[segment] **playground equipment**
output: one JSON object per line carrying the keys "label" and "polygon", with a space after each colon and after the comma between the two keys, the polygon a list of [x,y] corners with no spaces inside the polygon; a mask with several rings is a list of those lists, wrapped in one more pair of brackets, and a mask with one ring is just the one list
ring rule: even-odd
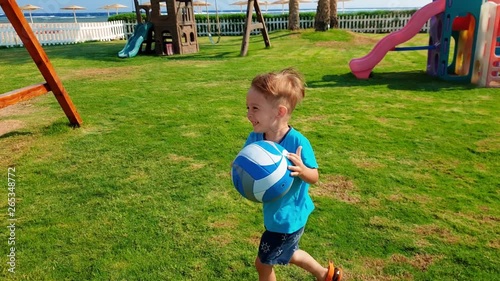
{"label": "playground equipment", "polygon": [[473,73],[472,78],[472,82],[483,87],[500,87],[500,6],[500,0],[497,0],[496,3],[492,1],[483,4],[481,10],[481,14],[479,27],[480,31],[478,34]]}
{"label": "playground equipment", "polygon": [[[154,52],[158,55],[186,54],[198,52],[199,48],[197,38],[196,24],[193,9],[193,5],[192,0],[153,0],[148,4],[139,4],[137,0],[134,1],[138,24],[134,33],[129,39],[123,50],[118,53],[118,57],[132,57],[141,52],[152,53],[154,44]],[[142,20],[141,10],[146,13],[146,21]],[[144,51],[142,47],[144,44],[146,45]]]}
{"label": "playground equipment", "polygon": [[220,43],[221,37],[221,32],[219,15],[218,8],[217,0],[214,0],[215,2],[216,19],[216,23],[217,35],[218,37],[216,41],[213,40],[213,37],[211,31],[211,26],[209,14],[208,9],[206,10],[207,18],[207,29],[208,37],[210,41],[212,44],[216,44]]}
{"label": "playground equipment", "polygon": [[11,91],[0,95],[0,108],[6,107],[17,103],[26,100],[45,94],[52,91],[58,102],[69,120],[71,125],[79,127],[83,122],[78,113],[62,83],[50,62],[44,50],[32,30],[15,0],[0,0],[0,6],[20,38],[31,57],[45,80],[45,82],[29,86],[16,90]]}
{"label": "playground equipment", "polygon": [[[271,45],[266,25],[258,1],[254,0],[248,0],[246,14],[245,30],[240,53],[240,56],[246,56],[248,49],[249,42],[250,36],[251,31],[255,29],[260,29],[261,33],[263,37],[266,48],[270,47]],[[257,23],[253,23],[252,17],[254,8],[256,13]]]}
{"label": "playground equipment", "polygon": [[[129,39],[124,47],[117,55],[122,58],[133,57],[139,53],[152,53],[154,47],[154,52],[159,55],[185,54],[198,52],[199,48],[192,0],[153,0],[147,4],[139,4],[138,0],[134,0],[136,14],[138,23],[133,34]],[[267,29],[258,1],[254,0],[248,0],[246,15],[245,29],[241,47],[240,56],[246,56],[248,49],[251,31],[255,29],[260,29],[266,48],[271,46]],[[210,29],[209,15],[207,10],[207,21],[209,41],[213,44],[220,43],[221,35],[219,17],[218,12],[217,1],[215,0],[218,39],[214,42]],[[254,23],[252,17],[255,8],[257,22]],[[142,20],[142,11],[146,16],[146,21]],[[161,10],[161,6],[166,8],[164,12]]]}
{"label": "playground equipment", "polygon": [[[423,7],[414,14],[406,26],[400,30],[392,33],[380,40],[369,54],[361,58],[351,60],[349,64],[352,73],[359,79],[368,79],[373,69],[384,57],[390,50],[413,50],[424,49],[428,50],[427,71],[429,75],[436,76],[448,81],[459,81],[472,82],[487,87],[500,87],[500,76],[499,72],[500,56],[499,46],[500,36],[500,14],[499,10],[500,0],[434,0],[433,2]],[[410,48],[396,48],[396,46],[405,42],[415,36],[430,18],[431,23],[429,46]],[[481,25],[476,24],[481,21]],[[450,50],[453,45],[454,49]]]}
{"label": "playground equipment", "polygon": [[118,57],[123,58],[132,57],[136,56],[141,49],[143,42],[146,41],[150,33],[150,31],[153,25],[150,21],[145,23],[140,23],[136,25],[133,35],[128,39],[126,44],[124,48],[118,53]]}

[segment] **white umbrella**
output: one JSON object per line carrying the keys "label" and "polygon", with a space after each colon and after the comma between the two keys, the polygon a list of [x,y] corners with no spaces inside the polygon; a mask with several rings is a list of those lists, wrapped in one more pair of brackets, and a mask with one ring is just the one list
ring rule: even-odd
{"label": "white umbrella", "polygon": [[[284,13],[284,5],[289,3],[289,0],[280,0],[270,3],[272,5],[282,5],[282,13]],[[311,0],[300,0],[297,2],[302,3],[310,3],[313,1]]]}
{"label": "white umbrella", "polygon": [[273,5],[282,5],[282,13],[284,13],[284,5],[289,3],[289,0],[277,0],[279,1],[275,1],[270,4]]}
{"label": "white umbrella", "polygon": [[261,4],[265,5],[265,7],[266,13],[268,10],[268,5],[271,5],[271,2],[267,1],[262,1],[258,0],[259,4]]}
{"label": "white umbrella", "polygon": [[201,7],[206,7],[207,12],[208,14],[208,6],[211,6],[211,4],[207,2],[203,1],[193,1],[192,4],[194,6],[199,7],[198,13],[201,13]]}
{"label": "white umbrella", "polygon": [[[248,2],[249,1],[239,1],[229,4],[232,5],[236,5],[240,6],[240,11],[242,14],[243,10],[243,6],[247,6]],[[268,5],[271,5],[272,3],[266,0],[267,1],[262,1],[258,0],[259,4],[264,4],[266,9],[266,13],[268,10]]]}
{"label": "white umbrella", "polygon": [[106,5],[104,6],[99,8],[99,9],[103,9],[107,10],[107,15],[109,18],[110,15],[109,10],[112,8],[108,7],[111,5]]}
{"label": "white umbrella", "polygon": [[344,13],[344,2],[350,1],[352,0],[337,0],[342,2],[342,13]]}
{"label": "white umbrella", "polygon": [[80,6],[72,5],[71,6],[67,6],[60,9],[65,10],[72,10],[74,15],[74,20],[76,24],[77,21],[76,16],[76,12],[74,11],[79,10],[85,10],[86,8]]}
{"label": "white umbrella", "polygon": [[27,5],[21,6],[20,9],[23,10],[29,11],[29,14],[31,23],[33,23],[32,15],[32,11],[40,9],[41,9],[43,8],[34,5],[28,4]]}
{"label": "white umbrella", "polygon": [[106,6],[110,9],[114,9],[116,10],[116,14],[118,14],[118,9],[123,8],[127,8],[127,6],[120,4],[110,4],[112,5],[108,5]]}
{"label": "white umbrella", "polygon": [[240,6],[240,11],[242,14],[243,10],[243,6],[247,5],[248,1],[238,1],[230,4],[231,5],[236,5]]}

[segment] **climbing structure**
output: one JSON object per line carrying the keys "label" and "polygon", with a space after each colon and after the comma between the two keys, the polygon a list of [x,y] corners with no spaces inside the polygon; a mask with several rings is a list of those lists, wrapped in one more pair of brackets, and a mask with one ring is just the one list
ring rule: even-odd
{"label": "climbing structure", "polygon": [[153,0],[148,4],[139,4],[137,0],[134,0],[136,8],[137,20],[139,24],[143,23],[141,12],[144,11],[146,15],[146,22],[150,22],[153,26],[147,40],[143,41],[146,45],[146,52],[151,51],[154,42],[154,50],[157,55],[187,54],[199,52],[199,47],[197,37],[197,33],[192,0]]}
{"label": "climbing structure", "polygon": [[473,76],[472,77],[472,82],[483,87],[500,87],[500,0],[491,1],[491,0],[482,5],[479,27],[479,31],[475,56]]}
{"label": "climbing structure", "polygon": [[352,73],[359,79],[369,79],[373,69],[384,57],[388,51],[406,49],[396,47],[397,45],[405,42],[420,32],[422,26],[430,20],[429,44],[420,49],[428,49],[427,74],[449,81],[455,81],[472,82],[484,87],[500,87],[500,0],[435,0],[416,12],[404,28],[388,35],[380,40],[369,54],[361,58],[352,59],[349,64]]}
{"label": "climbing structure", "polygon": [[472,74],[473,56],[476,46],[476,39],[478,29],[477,22],[479,18],[483,0],[446,0],[445,8],[444,12],[436,16],[432,19],[430,33],[430,45],[438,45],[438,48],[429,51],[428,56],[427,73],[433,76],[437,76],[444,80],[453,81],[470,81]]}

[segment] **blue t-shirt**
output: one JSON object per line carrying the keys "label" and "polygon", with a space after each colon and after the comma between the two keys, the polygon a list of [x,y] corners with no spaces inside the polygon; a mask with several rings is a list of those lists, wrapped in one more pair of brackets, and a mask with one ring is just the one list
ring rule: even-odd
{"label": "blue t-shirt", "polygon": [[[308,218],[315,207],[309,195],[308,191],[310,185],[298,177],[295,177],[291,188],[283,197],[277,200],[263,204],[264,223],[266,230],[281,233],[292,233],[305,226]],[[296,153],[298,147],[302,146],[301,158],[304,164],[309,168],[318,168],[317,162],[311,145],[308,139],[292,127],[288,132],[279,144],[292,153]],[[259,133],[251,132],[246,141],[245,146],[257,141],[264,140],[264,133]]]}

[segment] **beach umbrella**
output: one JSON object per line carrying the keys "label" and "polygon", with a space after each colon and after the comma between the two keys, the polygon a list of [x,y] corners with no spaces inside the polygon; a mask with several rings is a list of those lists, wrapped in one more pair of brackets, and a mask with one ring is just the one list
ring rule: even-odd
{"label": "beach umbrella", "polygon": [[[247,6],[248,2],[249,1],[239,1],[229,4],[232,5],[236,5],[240,6],[240,11],[242,14],[243,10],[243,6]],[[266,9],[265,9],[267,13],[268,10],[268,5],[271,5],[272,3],[268,1],[259,1],[258,0],[259,4],[264,4]]]}
{"label": "beach umbrella", "polygon": [[104,6],[99,8],[99,9],[103,9],[107,10],[107,15],[109,18],[110,15],[109,10],[112,8],[108,7],[111,5],[106,5]]}
{"label": "beach umbrella", "polygon": [[229,4],[232,5],[236,5],[240,6],[240,11],[242,14],[243,10],[243,6],[246,6],[248,2],[249,1],[239,1]]}
{"label": "beach umbrella", "polygon": [[289,3],[289,0],[277,0],[279,1],[275,1],[270,4],[273,5],[282,5],[282,13],[284,13],[284,5]]}
{"label": "beach umbrella", "polygon": [[211,4],[207,2],[203,1],[193,1],[192,5],[196,7],[200,7],[197,9],[199,9],[198,13],[201,13],[201,7],[206,7],[207,12],[208,14],[208,6],[211,6]]}
{"label": "beach umbrella", "polygon": [[21,10],[25,10],[29,12],[30,20],[32,24],[33,22],[32,15],[32,11],[39,10],[37,9],[41,9],[43,8],[34,5],[28,4],[20,7]]}
{"label": "beach umbrella", "polygon": [[[110,9],[115,9],[116,13],[117,15],[118,13],[118,9],[125,8],[127,8],[127,6],[120,4],[110,4],[112,5],[108,5],[106,6]],[[109,14],[108,15],[109,17]]]}
{"label": "beach umbrella", "polygon": [[261,0],[257,1],[260,3],[258,4],[263,4],[265,7],[266,13],[268,10],[268,5],[271,5],[271,2],[267,1],[259,1]]}
{"label": "beach umbrella", "polygon": [[86,8],[79,6],[73,5],[69,5],[71,6],[67,6],[59,9],[66,10],[72,10],[73,12],[74,18],[74,22],[77,23],[76,14],[76,10],[85,10]]}
{"label": "beach umbrella", "polygon": [[[289,0],[280,0],[270,3],[272,5],[282,5],[282,13],[284,13],[284,5],[288,4],[289,2]],[[300,0],[297,2],[302,3],[312,3],[312,0]]]}
{"label": "beach umbrella", "polygon": [[344,2],[350,1],[352,0],[336,0],[342,2],[342,13],[344,13]]}

